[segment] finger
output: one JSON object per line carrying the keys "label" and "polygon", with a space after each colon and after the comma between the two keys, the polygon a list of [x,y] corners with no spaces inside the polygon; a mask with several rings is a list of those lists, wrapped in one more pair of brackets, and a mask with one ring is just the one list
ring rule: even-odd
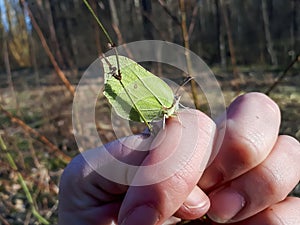
{"label": "finger", "polygon": [[285,199],[285,200],[274,205],[255,215],[254,216],[240,222],[234,223],[234,225],[250,225],[257,224],[278,225],[293,225],[300,224],[300,198],[293,197],[289,197]]}
{"label": "finger", "polygon": [[280,121],[280,112],[278,107],[268,96],[258,93],[250,93],[239,97],[230,105],[227,114],[227,119],[222,121],[218,126],[219,131],[226,124],[226,129],[224,139],[220,140],[223,137],[218,137],[218,142],[222,142],[219,152],[216,157],[201,178],[199,185],[202,189],[207,190],[213,187],[236,177],[255,167],[266,158],[276,141],[279,129]]}
{"label": "finger", "polygon": [[211,207],[208,214],[212,219],[218,222],[231,222],[240,221],[254,215],[270,206],[283,200],[296,185],[300,179],[300,145],[298,141],[289,136],[280,136],[276,144],[267,159],[258,166],[215,191],[210,193]]}
{"label": "finger", "polygon": [[185,220],[191,220],[196,219],[205,214],[208,210],[210,206],[210,202],[208,196],[197,186],[196,185],[190,194],[189,194],[187,198],[177,211],[175,214],[175,216]]}
{"label": "finger", "polygon": [[[206,115],[194,110],[184,110],[178,114],[176,118],[168,119],[166,128],[158,136],[159,138],[154,141],[155,148],[149,152],[149,154],[145,159],[135,176],[133,182],[137,186],[131,186],[128,190],[120,210],[119,219],[119,223],[123,225],[128,224],[161,224],[174,214],[180,207],[195,187],[205,167],[211,152],[215,129],[215,125]],[[201,208],[203,204],[201,196],[200,198],[195,198],[193,204]],[[138,186],[140,181],[140,183],[144,183],[149,180],[149,185]],[[161,175],[167,175],[161,180]],[[198,210],[201,214],[204,210]],[[191,210],[195,212],[197,208]]]}
{"label": "finger", "polygon": [[[111,142],[102,147],[86,151],[74,158],[71,162],[65,169],[60,181],[59,204],[59,224],[71,224],[75,225],[83,224],[88,225],[105,224],[109,224],[113,221],[117,220],[123,194],[127,191],[128,187],[126,184],[126,175],[129,170],[126,170],[126,165],[140,165],[147,154],[145,151],[133,151],[136,149],[148,148],[151,141],[151,137],[146,137],[143,135],[135,135]],[[121,161],[125,164],[125,169],[116,166],[117,159]]]}

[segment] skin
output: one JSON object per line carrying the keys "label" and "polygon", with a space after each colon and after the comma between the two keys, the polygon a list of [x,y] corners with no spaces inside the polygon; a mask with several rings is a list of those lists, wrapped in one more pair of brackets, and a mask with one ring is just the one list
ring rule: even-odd
{"label": "skin", "polygon": [[[278,136],[280,121],[280,112],[278,106],[268,97],[259,93],[250,93],[239,97],[229,106],[226,119],[220,119],[216,124],[205,115],[197,111],[187,110],[181,111],[177,117],[168,119],[165,130],[157,135],[163,139],[149,140],[140,135],[125,138],[122,142],[155,147],[155,151],[135,153],[129,149],[121,146],[119,141],[111,142],[105,148],[116,158],[130,164],[148,166],[159,162],[170,154],[179,146],[183,152],[193,144],[194,150],[188,161],[182,160],[180,169],[166,179],[157,183],[143,186],[128,186],[111,181],[99,175],[90,166],[94,167],[101,166],[104,162],[99,162],[99,154],[106,150],[102,147],[87,151],[73,159],[66,168],[61,179],[59,199],[59,225],[73,224],[100,225],[106,225],[114,223],[124,225],[131,224],[175,224],[176,218],[193,220],[207,214],[217,224],[252,225],[256,224],[271,225],[289,225],[300,224],[300,198],[286,196],[296,186],[300,179],[300,145],[298,141],[290,136],[282,135]],[[124,176],[130,176],[124,171],[115,171]],[[227,125],[224,138],[220,135]],[[150,173],[142,173],[144,180]],[[89,164],[85,161],[86,157],[90,158]],[[136,176],[132,181],[137,181]]]}

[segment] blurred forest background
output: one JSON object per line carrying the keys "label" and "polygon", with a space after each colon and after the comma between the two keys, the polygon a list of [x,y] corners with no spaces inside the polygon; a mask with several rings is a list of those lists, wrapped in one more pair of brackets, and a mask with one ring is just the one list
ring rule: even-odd
{"label": "blurred forest background", "polygon": [[[103,52],[108,50],[108,42],[89,11],[81,0],[0,0],[0,134],[4,143],[0,144],[0,224],[48,224],[36,214],[36,210],[53,225],[57,222],[57,198],[59,178],[65,166],[78,151],[72,132],[72,102],[75,88],[85,69]],[[138,40],[155,39],[170,41],[189,48],[203,59],[212,69],[222,88],[227,104],[239,94],[250,91],[258,91],[266,93],[278,103],[282,111],[282,124],[281,133],[289,134],[300,140],[300,64],[300,0],[194,0],[188,1],[178,0],[88,0],[92,7],[117,45]],[[109,122],[109,106],[105,99],[100,99],[97,115],[104,121],[97,124],[101,139],[105,142],[112,141],[115,137]],[[293,195],[300,195],[299,187],[294,190]],[[20,180],[25,181],[28,191],[26,189]],[[168,70],[162,70],[166,73],[173,73]],[[8,161],[8,152],[12,156]],[[12,161],[16,164],[14,168]]]}

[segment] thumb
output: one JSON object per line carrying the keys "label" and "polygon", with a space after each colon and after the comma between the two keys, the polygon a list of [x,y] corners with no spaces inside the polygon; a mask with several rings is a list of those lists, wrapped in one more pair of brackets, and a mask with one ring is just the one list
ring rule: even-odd
{"label": "thumb", "polygon": [[[201,217],[208,209],[208,200],[204,193],[196,187],[197,183],[201,176],[210,156],[214,139],[215,131],[215,124],[211,119],[201,112],[194,110],[183,110],[175,117],[168,119],[166,128],[159,133],[151,145],[149,153],[139,168],[127,192],[119,213],[119,224],[125,225],[134,224],[161,224],[175,213],[179,209],[178,214],[183,217]],[[203,205],[203,201],[207,203]]]}

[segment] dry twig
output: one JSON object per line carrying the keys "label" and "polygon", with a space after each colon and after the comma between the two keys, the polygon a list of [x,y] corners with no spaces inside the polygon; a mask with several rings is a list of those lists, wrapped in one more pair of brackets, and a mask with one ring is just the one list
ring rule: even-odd
{"label": "dry twig", "polygon": [[64,73],[60,68],[48,45],[44,36],[32,13],[31,11],[24,0],[20,0],[20,1],[24,8],[27,12],[30,18],[32,24],[41,41],[41,43],[52,64],[57,74],[71,94],[73,96],[74,96],[75,90],[74,88],[68,80]]}
{"label": "dry twig", "polygon": [[5,218],[0,215],[0,221],[5,225],[10,225],[10,224]]}
{"label": "dry twig", "polygon": [[123,45],[123,47],[124,47],[127,54],[128,54],[129,58],[133,59],[133,56],[130,50],[124,42],[123,37],[120,30],[118,26],[114,24],[112,24],[112,26],[117,36],[118,42],[119,45]]}
{"label": "dry twig", "polygon": [[300,54],[298,54],[294,59],[286,68],[280,76],[276,79],[275,80],[274,82],[265,93],[267,95],[269,95],[272,90],[278,85],[287,74],[288,71],[292,68],[295,63],[299,61],[300,63]]}
{"label": "dry twig", "polygon": [[27,125],[25,122],[18,118],[14,116],[0,105],[0,111],[2,111],[9,119],[10,117],[11,122],[16,124],[23,128],[23,129],[26,133],[30,134],[43,143],[48,147],[50,153],[52,153],[59,159],[66,163],[70,162],[71,158],[71,157],[62,152],[61,150],[48,139],[43,135],[41,134],[36,130]]}

